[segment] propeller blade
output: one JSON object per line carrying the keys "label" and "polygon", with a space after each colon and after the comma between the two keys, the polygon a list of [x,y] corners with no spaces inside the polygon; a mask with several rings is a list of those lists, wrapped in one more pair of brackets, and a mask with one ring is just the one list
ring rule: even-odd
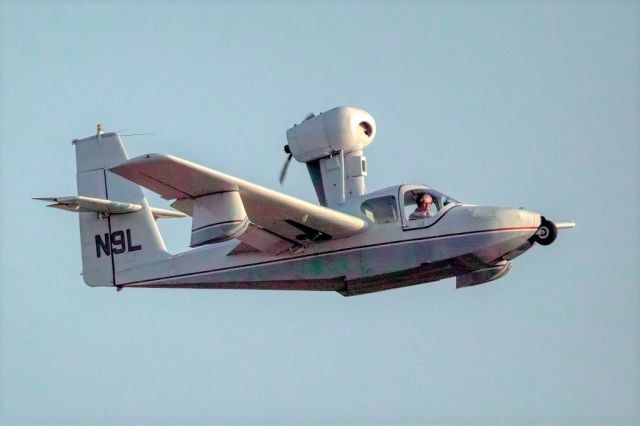
{"label": "propeller blade", "polygon": [[290,153],[288,156],[287,160],[286,160],[280,173],[279,179],[279,183],[282,185],[286,176],[288,169],[289,166],[292,158],[292,154]]}

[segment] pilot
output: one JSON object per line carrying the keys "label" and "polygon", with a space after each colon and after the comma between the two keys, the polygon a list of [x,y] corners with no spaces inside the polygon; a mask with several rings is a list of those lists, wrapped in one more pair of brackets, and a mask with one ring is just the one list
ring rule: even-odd
{"label": "pilot", "polygon": [[432,196],[427,193],[422,193],[418,195],[416,202],[417,206],[414,212],[410,215],[409,220],[416,220],[430,218],[431,216],[429,211],[433,202]]}

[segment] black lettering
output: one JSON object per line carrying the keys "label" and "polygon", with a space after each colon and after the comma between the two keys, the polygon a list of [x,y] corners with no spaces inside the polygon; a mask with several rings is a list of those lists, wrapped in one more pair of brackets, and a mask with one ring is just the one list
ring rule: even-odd
{"label": "black lettering", "polygon": [[105,233],[104,236],[104,240],[102,239],[100,235],[95,235],[96,253],[97,257],[100,258],[101,256],[101,250],[104,251],[104,252],[106,256],[110,256],[110,239],[109,234]]}
{"label": "black lettering", "polygon": [[141,245],[133,245],[131,235],[131,230],[127,228],[126,233],[127,241],[128,251],[134,251],[141,250]]}
{"label": "black lettering", "polygon": [[142,249],[142,245],[136,245],[132,242],[131,229],[126,229],[126,241],[125,239],[125,231],[115,231],[110,234],[104,233],[104,240],[101,235],[95,235],[96,255],[99,259],[103,253],[107,256],[124,253],[126,251],[137,251]]}
{"label": "black lettering", "polygon": [[111,250],[114,255],[124,253],[126,250],[124,232],[122,231],[116,231],[111,233]]}

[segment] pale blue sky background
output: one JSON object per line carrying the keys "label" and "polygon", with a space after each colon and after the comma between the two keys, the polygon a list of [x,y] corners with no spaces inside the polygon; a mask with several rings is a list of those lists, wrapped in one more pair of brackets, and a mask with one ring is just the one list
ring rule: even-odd
{"label": "pale blue sky background", "polygon": [[[0,424],[292,424],[619,425],[640,423],[640,228],[639,224],[640,64],[640,7],[638,2],[302,2],[110,2],[1,2],[0,35],[1,230]],[[92,135],[99,121],[109,131],[152,132],[156,135],[124,139],[130,155],[167,152],[276,189],[286,129],[306,115],[344,104],[365,108],[378,121],[378,137],[368,150],[370,190],[405,181],[427,183],[466,202],[525,207],[557,220],[576,220],[578,228],[562,233],[552,247],[536,247],[515,261],[510,275],[492,284],[456,291],[453,280],[351,298],[332,293],[169,290],[92,289],[82,283],[77,217],[41,206],[29,197],[75,194],[75,159],[70,140]],[[294,163],[283,191],[313,201],[315,197],[304,166]],[[160,225],[169,248],[176,253],[188,246],[190,223],[185,220]],[[167,204],[153,196],[155,206]]]}

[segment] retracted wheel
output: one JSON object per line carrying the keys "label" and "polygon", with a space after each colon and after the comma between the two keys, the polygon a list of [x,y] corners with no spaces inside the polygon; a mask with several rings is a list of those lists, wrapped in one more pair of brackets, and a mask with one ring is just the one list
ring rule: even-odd
{"label": "retracted wheel", "polygon": [[557,227],[553,222],[549,221],[542,217],[542,222],[535,234],[535,241],[540,244],[545,246],[550,244],[554,242],[557,236]]}

